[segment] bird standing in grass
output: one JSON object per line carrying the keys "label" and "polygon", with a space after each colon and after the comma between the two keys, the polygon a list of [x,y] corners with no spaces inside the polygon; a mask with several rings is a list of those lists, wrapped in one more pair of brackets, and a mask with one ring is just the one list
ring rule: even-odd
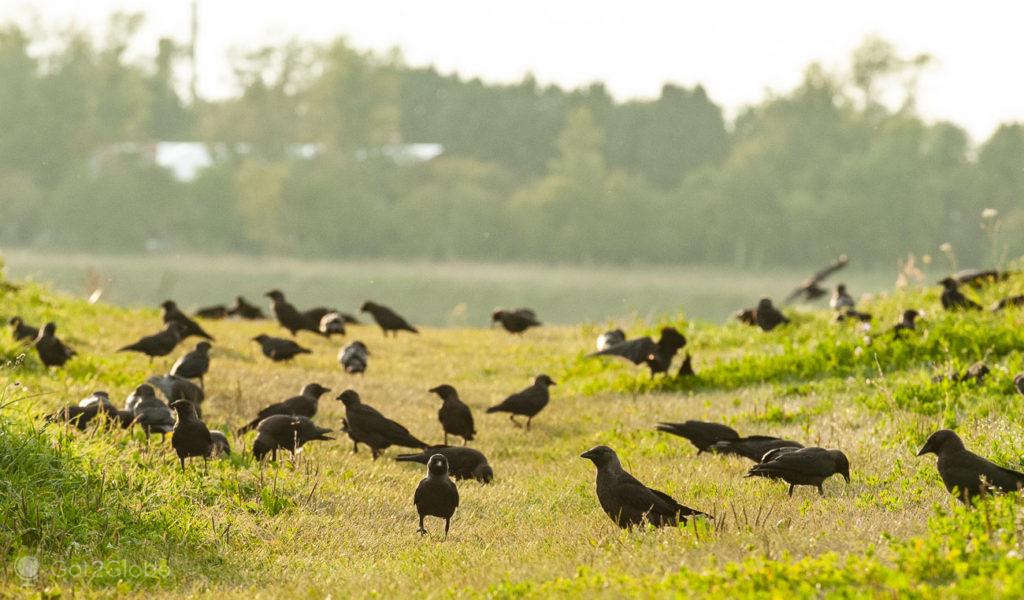
{"label": "bird standing in grass", "polygon": [[301,416],[273,415],[260,422],[256,429],[257,435],[253,443],[252,451],[255,458],[260,462],[269,452],[273,461],[277,461],[277,449],[285,449],[294,455],[309,441],[329,441],[334,439],[326,435],[333,430],[315,425],[311,419]]}
{"label": "bird standing in grass", "polygon": [[670,367],[672,361],[679,350],[685,346],[687,342],[686,338],[673,327],[665,327],[661,329],[659,341],[655,342],[652,338],[647,336],[619,343],[594,353],[588,356],[616,356],[624,358],[637,365],[646,364],[650,370],[652,379],[657,373],[665,373]]}
{"label": "bird standing in grass", "polygon": [[444,455],[448,462],[450,475],[457,480],[468,479],[474,479],[482,483],[488,483],[493,480],[494,472],[483,453],[473,448],[440,445],[436,446],[428,446],[419,453],[401,454],[394,459],[400,462],[416,462],[427,466],[431,457],[438,454]]}
{"label": "bird standing in grass", "polygon": [[39,329],[26,324],[20,316],[13,316],[8,321],[12,336],[15,341],[30,342],[34,341],[39,336]]}
{"label": "bird standing in grass", "polygon": [[818,447],[809,447],[791,451],[780,452],[779,449],[774,450],[761,462],[753,466],[746,477],[765,477],[771,479],[780,479],[789,484],[789,495],[792,496],[795,486],[812,486],[817,488],[820,495],[824,496],[822,484],[828,478],[835,474],[841,474],[849,484],[850,479],[848,458],[839,450],[828,450]]}
{"label": "bird standing in grass", "polygon": [[976,497],[992,491],[1015,492],[1024,488],[1024,473],[1001,467],[982,457],[966,449],[960,437],[953,431],[944,429],[933,432],[916,456],[932,453],[938,456],[937,468],[945,486],[949,492],[954,493],[963,503],[968,504]]}
{"label": "bird standing in grass", "polygon": [[646,521],[655,527],[674,526],[680,523],[685,524],[689,516],[701,516],[710,517],[706,513],[681,505],[669,495],[648,487],[624,470],[615,451],[609,447],[600,444],[579,456],[591,460],[597,468],[596,491],[600,505],[609,517],[621,528],[627,528],[639,525]]}
{"label": "bird standing in grass", "polygon": [[120,348],[117,352],[137,352],[148,356],[151,362],[154,357],[162,357],[171,353],[182,339],[183,326],[178,321],[171,321],[166,324],[163,330],[157,333],[140,338],[137,342]]}
{"label": "bird standing in grass", "polygon": [[890,330],[895,338],[900,338],[902,333],[905,331],[912,331],[916,330],[917,319],[922,315],[916,309],[906,309],[901,315],[900,319]]}
{"label": "bird standing in grass", "polygon": [[272,299],[271,312],[281,326],[289,330],[292,336],[296,335],[298,331],[308,331],[319,334],[321,333],[319,327],[320,319],[323,315],[316,316],[315,321],[313,318],[298,311],[295,306],[287,301],[283,292],[275,289],[268,292],[264,295]]}
{"label": "bird standing in grass", "polygon": [[942,306],[945,310],[952,311],[965,309],[974,310],[981,310],[981,306],[975,302],[967,298],[959,289],[959,284],[953,278],[947,277],[939,282],[944,288],[940,298]]}
{"label": "bird standing in grass", "polygon": [[199,418],[193,404],[186,400],[176,400],[170,405],[177,413],[177,420],[174,426],[171,438],[171,443],[180,461],[182,473],[185,469],[185,459],[192,457],[202,457],[204,461],[211,456],[214,442],[209,429]]}
{"label": "bird standing in grass", "polygon": [[363,342],[356,340],[342,349],[339,353],[338,359],[340,364],[347,373],[352,374],[364,374],[368,366],[368,358],[370,354],[369,350]]}
{"label": "bird standing in grass", "polygon": [[322,395],[331,390],[316,383],[311,383],[304,386],[300,391],[299,395],[291,397],[281,402],[272,404],[260,410],[255,418],[236,432],[240,436],[253,429],[263,420],[273,415],[302,416],[309,418],[313,417],[317,414],[319,400]]}
{"label": "bird standing in grass", "polygon": [[399,331],[407,331],[412,333],[419,334],[418,330],[405,319],[388,307],[368,301],[362,305],[360,312],[369,312],[375,322],[380,326],[385,337],[390,331],[396,338]]}
{"label": "bird standing in grass", "polygon": [[447,538],[451,519],[459,503],[459,495],[456,485],[449,477],[449,467],[447,458],[441,454],[435,454],[428,460],[426,477],[420,481],[414,495],[414,501],[419,517],[419,527],[418,532],[425,535],[427,531],[424,526],[424,520],[426,516],[441,518],[445,520],[445,538]]}
{"label": "bird standing in grass", "polygon": [[228,314],[232,316],[236,316],[242,319],[249,320],[260,320],[266,318],[261,309],[257,306],[250,303],[242,296],[237,296],[235,306],[227,310]]}
{"label": "bird standing in grass", "polygon": [[846,309],[855,309],[855,302],[852,296],[847,291],[845,284],[839,283],[830,300],[829,304],[830,308],[836,311],[840,311]]}
{"label": "bird standing in grass", "polygon": [[372,407],[362,402],[358,393],[350,389],[341,393],[337,398],[344,403],[346,413],[343,429],[354,443],[354,453],[358,453],[358,444],[363,443],[370,447],[373,460],[377,459],[382,451],[393,445],[421,449],[426,448],[427,444],[413,436],[406,427],[388,418]]}
{"label": "bird standing in grass", "polygon": [[192,336],[202,337],[213,342],[214,338],[211,335],[204,331],[201,326],[179,309],[174,301],[168,300],[162,303],[163,313],[162,318],[164,323],[168,324],[173,322],[181,324],[180,332],[182,340]]}
{"label": "bird standing in grass", "polygon": [[659,423],[656,429],[686,438],[698,449],[698,454],[705,452],[740,455],[755,462],[761,462],[765,454],[773,449],[787,447],[800,449],[804,446],[800,443],[771,436],[757,435],[740,437],[736,431],[725,425],[715,423],[690,420],[683,423]]}
{"label": "bird standing in grass", "polygon": [[470,409],[459,397],[457,390],[451,385],[443,384],[428,390],[439,396],[443,402],[438,414],[444,433],[444,444],[448,445],[448,434],[463,437],[463,446],[468,441],[472,440],[475,434],[474,420]]}
{"label": "bird standing in grass", "polygon": [[328,312],[319,321],[318,328],[319,332],[326,337],[330,338],[332,335],[337,334],[344,336],[346,333],[345,321],[339,313],[335,312]]}
{"label": "bird standing in grass", "polygon": [[312,351],[303,347],[291,340],[273,337],[264,334],[260,334],[252,339],[260,344],[262,353],[268,358],[275,362],[281,362],[290,360],[300,354],[312,354]]}
{"label": "bird standing in grass", "polygon": [[137,387],[135,391],[126,400],[125,410],[131,412],[134,418],[134,422],[139,424],[146,436],[147,444],[149,436],[153,433],[160,433],[163,438],[174,429],[175,421],[171,409],[162,401],[156,397],[154,388],[146,383]]}
{"label": "bird standing in grass", "polygon": [[41,362],[47,367],[55,366],[59,367],[64,365],[73,357],[78,353],[63,343],[56,335],[56,323],[50,322],[45,324],[33,343]]}
{"label": "bird standing in grass", "polygon": [[520,427],[520,423],[514,418],[518,415],[527,417],[525,427],[528,431],[532,420],[550,401],[549,387],[557,384],[546,374],[541,374],[536,377],[532,385],[519,392],[508,397],[500,403],[487,409],[487,413],[505,412],[510,414],[510,419],[515,426]]}
{"label": "bird standing in grass", "polygon": [[769,298],[765,297],[760,299],[757,307],[754,311],[753,318],[754,324],[766,332],[770,331],[781,325],[790,323],[790,320],[780,311],[775,307]]}
{"label": "bird standing in grass", "polygon": [[177,360],[173,365],[169,374],[188,379],[199,379],[200,386],[204,388],[204,377],[208,371],[210,366],[210,358],[209,353],[211,346],[207,341],[202,341],[197,343],[194,349]]}
{"label": "bird standing in grass", "polygon": [[536,315],[533,310],[525,308],[513,309],[515,310],[495,309],[492,313],[491,321],[492,327],[495,322],[500,323],[505,330],[514,334],[518,334],[523,332],[532,327],[539,327],[541,324],[537,319]]}

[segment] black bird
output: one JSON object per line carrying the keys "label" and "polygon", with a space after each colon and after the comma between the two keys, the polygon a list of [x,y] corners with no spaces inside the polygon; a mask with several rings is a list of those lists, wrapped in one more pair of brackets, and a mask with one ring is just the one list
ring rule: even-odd
{"label": "black bird", "polygon": [[272,299],[271,312],[281,326],[288,330],[294,336],[300,331],[308,331],[319,334],[321,333],[319,329],[319,317],[315,320],[298,311],[295,306],[287,301],[283,292],[275,289],[268,292],[264,295]]}
{"label": "black bird", "polygon": [[262,353],[273,361],[277,362],[288,361],[300,354],[312,354],[310,350],[303,347],[291,340],[280,338],[276,338],[262,334],[253,338],[253,341],[258,342],[261,346]]}
{"label": "black bird", "polygon": [[357,392],[348,388],[336,398],[344,403],[346,413],[343,429],[354,443],[354,452],[358,453],[358,444],[363,443],[370,447],[373,459],[377,458],[382,451],[393,445],[421,449],[426,448],[427,444],[414,437],[404,426],[386,417],[372,407],[362,402]]}
{"label": "black bird", "polygon": [[696,376],[696,373],[693,368],[691,355],[687,352],[677,372],[677,377],[685,377]]}
{"label": "black bird", "polygon": [[198,342],[193,351],[189,352],[177,360],[173,365],[171,369],[170,374],[189,379],[199,379],[200,386],[204,388],[204,377],[208,371],[210,366],[210,359],[209,352],[211,345],[205,341]]}
{"label": "black bird", "polygon": [[327,441],[335,439],[327,436],[333,430],[315,425],[312,420],[304,416],[272,415],[260,422],[256,429],[258,436],[254,439],[252,451],[256,459],[260,461],[265,457],[267,453],[271,453],[271,459],[277,461],[277,449],[284,449],[295,455],[308,441]]}
{"label": "black bird", "polygon": [[429,446],[419,453],[401,454],[396,457],[395,461],[414,462],[426,465],[431,457],[437,454],[445,456],[449,463],[449,473],[457,480],[474,479],[482,483],[489,483],[493,478],[493,471],[486,458],[479,450],[467,447],[457,447],[442,445]]}
{"label": "black bird", "polygon": [[160,433],[162,438],[173,430],[175,422],[171,409],[162,401],[156,397],[154,388],[146,383],[137,387],[135,391],[126,400],[125,410],[131,412],[134,417],[134,422],[139,424],[145,433],[147,440],[152,433]]}
{"label": "black bird", "polygon": [[688,516],[711,516],[704,513],[682,505],[670,496],[660,491],[647,487],[623,469],[615,451],[607,446],[601,445],[581,454],[581,457],[591,460],[597,468],[596,491],[600,505],[612,520],[622,529],[642,524],[645,520],[655,527],[674,526],[680,523],[686,523]]}
{"label": "black bird", "polygon": [[445,538],[447,538],[451,518],[459,504],[459,495],[456,485],[449,477],[449,467],[447,458],[442,454],[435,454],[429,459],[426,477],[420,481],[414,495],[414,501],[419,517],[419,527],[418,532],[425,535],[427,531],[424,526],[424,517],[429,516],[445,519]]}
{"label": "black bird", "polygon": [[247,320],[261,320],[266,318],[261,309],[257,306],[250,303],[242,296],[237,296],[235,305],[228,310],[229,315],[238,317]]}
{"label": "black bird", "polygon": [[855,308],[855,301],[851,295],[847,292],[845,284],[841,283],[837,285],[836,289],[831,298],[829,304],[831,309],[838,311],[846,309],[851,310]]}
{"label": "black bird", "polygon": [[754,324],[766,332],[772,330],[778,326],[790,323],[790,321],[783,313],[773,306],[772,301],[766,297],[760,300],[753,316]]}
{"label": "black bird", "polygon": [[166,324],[163,330],[155,334],[143,337],[134,343],[120,348],[117,352],[138,352],[147,355],[151,362],[154,357],[162,357],[171,353],[182,339],[183,326],[178,321],[171,321]]}
{"label": "black bird", "polygon": [[1015,389],[1020,395],[1024,396],[1024,373],[1016,375],[1013,381]]}
{"label": "black bird", "polygon": [[390,308],[367,300],[362,306],[360,311],[370,313],[375,322],[380,326],[385,338],[390,330],[395,337],[401,331],[407,331],[418,334],[418,330]]}
{"label": "black bird", "polygon": [[614,346],[622,343],[626,341],[625,332],[621,329],[614,329],[601,334],[597,339],[596,344],[596,350],[600,352]]}
{"label": "black bird", "polygon": [[33,343],[41,361],[46,367],[57,366],[62,366],[77,354],[74,350],[65,345],[56,335],[56,324],[52,322],[48,322],[44,326]]}
{"label": "black bird", "polygon": [[1011,307],[1020,307],[1024,306],[1024,295],[1016,295],[1001,299],[992,306],[991,310],[995,312]]}
{"label": "black bird", "polygon": [[181,464],[181,471],[185,471],[185,459],[191,457],[201,457],[205,460],[211,456],[213,447],[213,440],[210,430],[199,418],[196,412],[194,403],[184,400],[176,400],[170,406],[177,412],[177,421],[174,426],[171,439],[172,446],[176,452]]}
{"label": "black bird", "polygon": [[163,309],[163,314],[162,319],[165,324],[175,322],[180,324],[181,339],[185,339],[192,336],[202,337],[213,342],[214,338],[209,334],[203,330],[201,326],[179,309],[174,301],[166,300],[160,305]]}
{"label": "black bird", "polygon": [[970,285],[976,288],[980,288],[987,284],[1003,281],[1009,278],[1014,273],[1008,272],[1002,272],[990,269],[986,270],[968,269],[957,272],[950,277],[959,285]]}
{"label": "black bird", "polygon": [[98,417],[105,416],[117,419],[117,409],[110,401],[106,391],[97,391],[88,397],[82,400],[76,405],[67,406],[45,417],[46,422],[62,422],[73,425],[82,432],[87,428],[88,424]]}
{"label": "black bird", "polygon": [[330,338],[332,335],[337,334],[344,336],[346,334],[345,321],[338,312],[328,312],[319,320],[318,328],[319,332],[326,337]]}
{"label": "black bird", "polygon": [[218,430],[210,430],[210,432],[212,443],[212,454],[219,455],[229,456],[231,453],[230,445],[226,434]]}
{"label": "black bird", "polygon": [[856,321],[863,323],[870,323],[874,317],[871,314],[858,311],[852,308],[847,308],[836,315],[835,322]]}
{"label": "black bird", "polygon": [[195,311],[193,315],[194,317],[214,320],[226,318],[229,314],[228,309],[225,305],[219,304],[200,308]]}
{"label": "black bird", "polygon": [[528,431],[532,420],[550,401],[549,387],[557,384],[546,374],[541,374],[536,377],[532,385],[519,392],[508,397],[500,403],[487,409],[487,413],[505,412],[510,413],[510,419],[517,427],[521,426],[514,416],[521,415],[527,417],[526,427]]}
{"label": "black bird", "polygon": [[891,331],[894,337],[899,338],[901,337],[902,332],[916,330],[916,320],[920,317],[920,313],[914,309],[908,309],[902,313],[900,321],[897,322],[890,331]]}
{"label": "black bird", "polygon": [[17,341],[33,342],[38,336],[39,332],[38,328],[27,325],[20,316],[13,316],[8,321],[13,339]]}
{"label": "black bird", "polygon": [[755,462],[760,462],[766,453],[777,448],[802,448],[803,444],[770,436],[758,435],[740,437],[736,431],[725,425],[699,421],[688,421],[684,423],[658,423],[658,430],[678,435],[687,439],[698,449],[698,454],[706,451],[722,454],[733,454],[745,457]]}
{"label": "black bird", "polygon": [[734,313],[735,318],[742,323],[752,326],[756,325],[756,308],[747,308],[739,310]]}
{"label": "black bird", "polygon": [[678,350],[685,346],[687,342],[686,338],[673,327],[663,327],[658,342],[654,342],[652,338],[647,336],[623,342],[588,356],[617,356],[622,357],[638,365],[643,363],[647,365],[650,370],[652,378],[655,374],[666,372],[670,367],[672,361]]}
{"label": "black bird", "polygon": [[722,424],[694,420],[690,420],[682,423],[663,422],[657,424],[657,430],[682,437],[690,441],[697,449],[699,454],[709,450],[712,445],[721,441],[735,441],[740,439],[739,434],[732,428]]}
{"label": "black bird", "polygon": [[939,282],[944,288],[940,298],[943,308],[950,311],[964,309],[981,310],[981,306],[975,302],[967,298],[959,289],[959,284],[953,278],[947,277]]}
{"label": "black bird", "polygon": [[448,445],[448,434],[463,437],[463,446],[468,441],[472,441],[475,434],[474,420],[470,408],[460,399],[457,390],[452,386],[445,383],[428,390],[441,398],[443,402],[438,414],[438,418],[442,425],[444,433],[444,444]]}
{"label": "black bird", "polygon": [[492,327],[495,322],[500,323],[505,330],[511,333],[516,334],[521,333],[532,327],[537,327],[541,325],[536,316],[533,310],[525,308],[513,309],[515,310],[496,309],[492,312],[491,323]]}
{"label": "black bird", "polygon": [[845,267],[848,263],[848,259],[846,255],[841,255],[838,259],[826,267],[802,282],[787,298],[785,302],[788,304],[799,298],[803,297],[807,301],[812,301],[824,296],[827,292],[818,285],[835,272]]}
{"label": "black bird", "polygon": [[1024,488],[1024,473],[1015,471],[1001,467],[966,449],[960,437],[953,431],[944,429],[933,432],[916,456],[932,453],[938,456],[937,467],[944,484],[948,491],[955,494],[965,504],[986,491],[1014,492]]}
{"label": "black bird", "polygon": [[368,365],[368,358],[370,353],[366,346],[363,342],[357,340],[346,346],[339,352],[338,361],[347,373],[354,374],[364,374]]}
{"label": "black bird", "polygon": [[106,417],[116,422],[123,428],[129,428],[134,422],[134,414],[126,410],[119,410],[109,398],[109,394],[105,391],[96,391],[89,396],[83,399],[79,402],[78,407],[87,408],[95,406],[97,410],[97,416]]}
{"label": "black bird", "polygon": [[824,480],[835,474],[842,474],[848,484],[850,479],[848,458],[839,450],[828,450],[818,447],[808,447],[788,452],[773,452],[769,459],[754,465],[748,473],[747,477],[757,476],[772,479],[781,479],[789,484],[789,494],[791,497],[796,485],[817,487],[820,495],[824,496],[822,485]]}
{"label": "black bird", "polygon": [[240,436],[256,427],[261,421],[273,415],[293,415],[311,418],[317,414],[319,400],[322,395],[331,390],[316,383],[311,383],[304,386],[298,395],[268,406],[259,411],[257,417],[236,432]]}

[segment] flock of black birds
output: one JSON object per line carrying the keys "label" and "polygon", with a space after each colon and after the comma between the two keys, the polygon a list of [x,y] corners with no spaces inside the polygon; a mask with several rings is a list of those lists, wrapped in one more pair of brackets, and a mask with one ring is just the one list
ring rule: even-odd
{"label": "flock of black birds", "polygon": [[[205,379],[210,370],[213,337],[171,301],[161,303],[163,328],[118,350],[143,354],[150,359],[170,355],[185,338],[201,338],[192,350],[179,357],[166,375],[152,375],[129,395],[123,408],[117,408],[103,390],[45,417],[48,422],[63,422],[82,430],[101,419],[126,429],[139,425],[145,435],[170,433],[172,446],[184,472],[187,459],[231,454],[227,434],[209,429],[202,419]],[[413,494],[423,534],[425,516],[445,519],[445,537],[460,499],[454,479],[491,483],[495,473],[483,453],[466,445],[478,435],[472,412],[454,387],[443,383],[428,390],[442,401],[438,414],[445,443],[431,446],[414,435],[406,427],[365,403],[357,391],[347,388],[336,397],[346,410],[339,431],[349,437],[357,454],[361,443],[369,448],[374,461],[391,446],[415,449],[416,453],[398,454],[396,461],[426,464],[427,472]],[[824,496],[823,481],[836,474],[850,482],[850,461],[841,450],[805,446],[799,442],[765,435],[742,436],[724,424],[690,420],[682,423],[658,423],[657,430],[688,439],[701,453],[736,455],[754,461],[746,477],[760,477],[787,482],[791,496],[796,486],[811,486]],[[684,524],[689,517],[714,517],[683,505],[663,492],[647,487],[623,469],[615,450],[601,444],[580,455],[595,464],[598,503],[617,525],[624,528],[646,523],[656,526]],[[314,382],[304,385],[297,395],[264,407],[234,433],[238,439],[255,430],[251,451],[257,460],[277,460],[278,449],[296,455],[307,442],[332,440],[332,430],[314,423],[321,397],[332,390]],[[938,470],[947,489],[966,503],[990,491],[1014,491],[1024,487],[1024,474],[998,466],[966,449],[955,432],[943,429],[932,434],[918,454],[936,453]],[[652,337],[628,338],[620,328],[600,334],[591,357],[615,356],[648,368],[652,377],[667,373],[688,339],[674,327],[663,327],[656,342]],[[294,338],[302,330],[328,338],[346,334],[346,326],[360,323],[355,316],[325,307],[299,311],[280,290],[270,290],[271,314]],[[507,413],[512,423],[529,431],[532,421],[550,402],[549,388],[557,384],[547,374],[539,374],[532,384],[485,411],[489,413]],[[45,367],[61,367],[77,354],[56,336],[56,325],[51,322],[37,330],[15,315],[8,322],[14,339],[32,344]],[[980,286],[1008,275],[994,271],[969,271],[942,280],[941,306],[950,311],[982,309],[959,289],[964,285]],[[762,298],[756,307],[737,312],[738,320],[768,332],[792,322],[769,298]],[[402,332],[419,333],[407,320],[388,307],[367,300],[361,307],[380,327],[385,338]],[[206,319],[234,318],[253,320],[266,318],[260,309],[239,296],[233,306],[218,305],[199,309],[194,316]],[[845,255],[803,282],[786,301],[819,299],[828,293],[821,282],[849,263]],[[491,321],[515,335],[541,325],[532,309],[495,309]],[[869,328],[873,316],[856,310],[856,302],[843,284],[838,284],[829,301],[838,321],[856,321]],[[260,335],[254,338],[265,356],[276,363],[311,351],[291,339]],[[341,348],[337,360],[346,373],[363,375],[367,369],[371,351],[358,339]],[[919,311],[908,308],[897,323],[884,332],[896,336],[914,330]],[[989,369],[979,362],[962,373],[950,373],[948,379],[982,381]],[[676,373],[678,377],[694,375],[690,353],[685,354]],[[992,310],[1024,305],[1024,296],[1002,299]],[[1024,396],[1024,372],[1013,379],[1016,390]],[[449,445],[449,436],[463,439],[461,446]]]}

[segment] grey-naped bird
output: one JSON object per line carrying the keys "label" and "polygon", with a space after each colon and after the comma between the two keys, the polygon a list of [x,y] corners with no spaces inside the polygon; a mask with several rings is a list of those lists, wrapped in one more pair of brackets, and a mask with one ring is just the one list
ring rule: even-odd
{"label": "grey-naped bird", "polygon": [[444,519],[445,523],[444,535],[447,539],[451,519],[459,503],[459,495],[456,484],[449,478],[449,467],[447,458],[442,454],[434,454],[429,460],[427,467],[427,475],[419,483],[414,494],[414,502],[419,518],[419,527],[418,532],[425,535],[427,531],[424,526],[424,520],[426,516],[431,516]]}
{"label": "grey-naped bird", "polygon": [[210,364],[210,359],[209,352],[212,346],[206,341],[202,341],[196,344],[195,348],[178,359],[173,365],[170,371],[170,375],[174,375],[188,379],[199,379],[200,386],[204,388],[204,378],[209,370]]}
{"label": "grey-naped bird", "polygon": [[354,374],[364,374],[368,366],[368,358],[370,354],[369,350],[363,342],[357,340],[346,346],[339,352],[338,359],[339,363],[347,373]]}
{"label": "grey-naped bird", "polygon": [[463,437],[463,446],[467,441],[471,441],[476,433],[472,413],[469,407],[460,398],[457,391],[452,385],[443,384],[430,389],[429,392],[433,393],[442,399],[442,405],[439,411],[438,416],[444,432],[444,444],[448,445],[448,434]]}
{"label": "grey-naped bird", "polygon": [[291,340],[273,337],[264,334],[260,334],[252,339],[261,345],[261,352],[268,358],[275,362],[289,361],[299,354],[312,354],[312,351],[303,347]]}
{"label": "grey-naped bird", "polygon": [[536,377],[533,384],[523,390],[508,397],[496,406],[489,407],[485,412],[489,413],[502,412],[510,413],[510,419],[518,428],[522,425],[514,418],[518,415],[527,417],[525,428],[529,430],[532,419],[547,405],[550,399],[549,387],[557,385],[547,374],[541,374]]}
{"label": "grey-naped bird", "polygon": [[191,402],[197,407],[197,411],[200,417],[202,413],[201,406],[205,398],[205,393],[200,387],[191,381],[180,376],[167,374],[169,375],[154,375],[147,378],[146,383],[160,390],[164,396],[168,403],[181,399],[187,400]]}
{"label": "grey-naped bird", "polygon": [[624,358],[635,364],[646,364],[650,370],[652,379],[656,373],[665,373],[670,367],[672,361],[679,350],[685,346],[687,342],[686,338],[673,327],[665,327],[661,329],[659,340],[655,342],[651,337],[647,336],[619,343],[589,356],[616,356]]}
{"label": "grey-naped bird", "polygon": [[931,434],[916,456],[932,453],[938,455],[937,468],[945,486],[949,492],[956,494],[959,499],[966,504],[978,496],[991,491],[1014,492],[1024,487],[1024,473],[1001,467],[982,457],[966,449],[960,437],[952,430],[942,429]]}
{"label": "grey-naped bird", "polygon": [[533,310],[525,308],[520,308],[512,310],[502,309],[494,309],[491,318],[491,326],[496,322],[500,323],[505,330],[514,334],[518,334],[523,332],[532,327],[537,327],[541,325]]}
{"label": "grey-naped bird", "polygon": [[192,336],[202,337],[213,342],[214,338],[209,334],[203,330],[201,326],[179,309],[174,301],[166,300],[161,305],[163,312],[162,318],[165,325],[174,322],[181,324],[181,339],[185,339]]}
{"label": "grey-naped bird", "polygon": [[583,453],[580,457],[591,460],[597,468],[596,491],[600,505],[609,517],[622,529],[639,525],[646,521],[655,527],[674,526],[680,523],[686,523],[689,516],[703,516],[711,518],[707,514],[680,504],[668,494],[648,487],[624,470],[615,452],[609,446],[599,445]]}
{"label": "grey-naped bird", "polygon": [[598,336],[596,343],[596,351],[600,352],[618,344],[620,344],[626,341],[626,336],[623,330],[619,328],[605,332]]}
{"label": "grey-naped bird", "polygon": [[339,313],[335,312],[327,312],[319,321],[318,328],[320,333],[329,339],[332,335],[336,334],[344,336],[346,333],[345,321]]}
{"label": "grey-naped bird", "polygon": [[773,452],[769,459],[752,466],[746,477],[765,477],[771,479],[780,479],[789,484],[789,494],[791,497],[796,485],[817,487],[820,495],[824,496],[822,484],[828,478],[836,474],[841,474],[849,484],[850,479],[848,458],[840,450],[828,450],[818,447],[809,447],[787,452]]}
{"label": "grey-naped bird", "polygon": [[354,443],[354,453],[358,453],[358,444],[363,443],[370,447],[373,460],[377,459],[382,451],[393,445],[411,448],[422,449],[429,445],[412,435],[406,427],[388,418],[372,407],[362,402],[358,393],[348,388],[336,398],[344,403],[346,415],[343,421],[343,429]]}
{"label": "grey-naped bird", "polygon": [[305,444],[311,441],[329,441],[335,439],[325,435],[333,430],[315,425],[311,419],[302,416],[282,415],[273,415],[261,421],[256,428],[257,436],[254,440],[252,449],[254,457],[260,462],[269,452],[273,461],[277,461],[277,449],[284,449],[295,455]]}
{"label": "grey-naped bird", "polygon": [[135,423],[139,424],[145,433],[147,441],[151,433],[160,433],[163,438],[174,429],[175,420],[170,408],[156,396],[154,388],[146,383],[137,387],[133,393],[126,400],[125,409],[133,414]]}
{"label": "grey-naped bird", "polygon": [[77,355],[77,353],[56,336],[56,324],[52,322],[47,322],[34,341],[33,344],[42,363],[47,367],[55,366],[59,367],[64,365],[73,357]]}
{"label": "grey-naped bird", "polygon": [[856,304],[854,299],[847,291],[845,284],[840,283],[837,286],[830,300],[829,305],[831,309],[838,311],[846,309],[854,309]]}
{"label": "grey-naped bird", "polygon": [[493,480],[494,472],[483,453],[478,450],[464,446],[460,447],[456,446],[437,445],[428,447],[418,453],[400,454],[394,460],[402,462],[415,462],[426,465],[431,457],[436,454],[444,455],[448,459],[450,475],[457,480],[468,479],[474,479],[482,483],[488,483]]}

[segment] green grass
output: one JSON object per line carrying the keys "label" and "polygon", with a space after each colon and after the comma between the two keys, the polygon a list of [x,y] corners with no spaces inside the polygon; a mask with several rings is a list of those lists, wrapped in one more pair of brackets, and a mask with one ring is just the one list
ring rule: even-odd
{"label": "green grass", "polygon": [[[1024,412],[1010,385],[1014,373],[1024,370],[1024,311],[950,315],[940,311],[935,291],[909,291],[874,299],[868,307],[884,325],[910,305],[928,312],[920,330],[900,343],[834,324],[824,312],[798,312],[793,326],[767,334],[735,324],[711,325],[686,321],[682,314],[630,325],[632,335],[671,323],[685,330],[699,377],[693,379],[655,378],[622,361],[584,358],[604,324],[544,327],[519,337],[488,329],[424,329],[423,335],[384,340],[376,328],[355,327],[345,340],[365,340],[373,354],[366,378],[345,376],[334,360],[341,343],[303,334],[299,340],[316,351],[287,365],[271,365],[249,339],[258,332],[280,333],[272,323],[205,322],[217,338],[204,413],[210,426],[231,430],[248,420],[257,408],[294,394],[304,384],[315,380],[336,390],[354,386],[373,405],[429,441],[440,441],[437,400],[425,390],[444,381],[455,385],[476,413],[480,449],[490,457],[497,479],[490,485],[462,482],[462,503],[445,542],[437,522],[427,522],[431,535],[420,538],[411,497],[423,467],[392,461],[396,448],[374,463],[365,451],[353,455],[348,440],[311,444],[296,460],[261,466],[246,452],[180,473],[169,443],[144,445],[141,435],[117,431],[79,432],[43,423],[42,415],[103,388],[118,402],[148,375],[167,369],[171,361],[114,353],[115,348],[159,327],[159,312],[86,303],[32,284],[0,297],[5,314],[20,314],[33,325],[55,319],[65,340],[82,354],[64,369],[48,371],[5,334],[0,337],[0,553],[0,595],[43,594],[251,597],[532,597],[573,596],[864,597],[1020,597],[1024,579],[1021,498],[1000,498],[968,512],[951,499],[938,480],[933,457],[915,458],[916,447],[938,426],[956,426],[970,447],[1006,465],[1020,467],[1024,449]],[[803,488],[790,499],[783,484],[743,478],[749,463],[733,457],[699,456],[685,441],[652,430],[657,420],[723,420],[745,433],[773,434],[844,450],[851,459],[853,481],[827,481],[825,498]],[[600,442],[613,446],[636,477],[716,516],[714,523],[663,530],[619,531],[600,510],[593,491],[593,467],[578,453]],[[552,402],[527,433],[482,409],[526,385],[541,371],[557,380]],[[984,385],[932,383],[931,377],[984,358],[993,371]],[[323,400],[316,421],[337,428],[343,411],[331,394]],[[39,559],[39,576],[24,582],[15,565],[26,555]],[[1024,289],[1023,277],[984,291],[982,301]],[[232,440],[236,451],[251,446],[251,436]]]}

